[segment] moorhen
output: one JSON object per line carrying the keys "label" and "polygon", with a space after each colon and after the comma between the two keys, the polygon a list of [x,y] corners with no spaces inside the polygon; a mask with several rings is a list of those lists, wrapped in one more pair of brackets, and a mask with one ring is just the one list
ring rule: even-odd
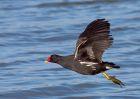
{"label": "moorhen", "polygon": [[123,82],[118,79],[114,76],[112,76],[108,75],[105,71],[114,68],[120,68],[120,67],[112,62],[106,62],[102,61],[102,56],[105,50],[111,46],[113,41],[112,35],[110,35],[110,23],[105,19],[97,19],[89,24],[84,31],[84,32],[81,33],[78,40],[76,44],[76,48],[74,54],[66,56],[62,56],[54,54],[52,55],[44,61],[47,63],[49,62],[56,63],[64,67],[65,68],[72,70],[81,74],[88,75],[95,75],[101,73],[109,80],[110,80],[114,83],[121,86],[121,87],[124,85]]}

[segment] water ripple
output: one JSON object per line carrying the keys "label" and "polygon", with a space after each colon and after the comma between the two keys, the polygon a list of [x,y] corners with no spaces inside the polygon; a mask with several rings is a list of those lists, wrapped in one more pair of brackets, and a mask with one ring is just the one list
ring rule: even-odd
{"label": "water ripple", "polygon": [[[34,0],[16,0],[12,1],[8,0],[1,0],[0,3],[0,44],[0,53],[1,51],[0,60],[0,99],[19,99],[19,97],[22,99],[77,99],[85,98],[86,99],[113,99],[111,98],[120,99],[140,99],[140,90],[139,78],[138,76],[140,72],[140,60],[139,62],[140,56],[140,32],[139,34],[140,24],[139,10],[140,0],[135,0],[135,2],[132,0],[88,0],[82,1],[84,0],[53,0],[49,1],[41,0],[36,1]],[[46,59],[52,54],[68,55],[73,53],[75,49],[75,45],[78,37],[81,32],[83,32],[87,24],[93,20],[99,18],[106,18],[111,24],[111,33],[114,38],[114,43],[112,48],[108,49],[103,56],[104,61],[112,61],[122,67],[118,70],[111,70],[107,72],[111,75],[115,75],[124,82],[126,86],[124,88],[120,88],[104,78],[102,74],[97,75],[93,76],[85,75],[78,74],[72,71],[66,69],[56,64],[51,63],[45,64],[44,61]]]}

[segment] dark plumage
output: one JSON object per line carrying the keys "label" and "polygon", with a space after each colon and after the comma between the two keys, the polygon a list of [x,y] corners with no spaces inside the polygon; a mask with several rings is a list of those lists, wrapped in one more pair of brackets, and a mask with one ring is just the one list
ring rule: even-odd
{"label": "dark plumage", "polygon": [[115,83],[121,85],[123,85],[123,83],[119,80],[112,76],[107,75],[104,71],[108,70],[112,68],[118,68],[120,67],[111,62],[103,62],[102,59],[102,55],[106,49],[110,47],[112,45],[113,39],[111,34],[110,36],[110,25],[108,21],[104,19],[97,19],[89,24],[86,28],[83,33],[81,33],[78,40],[76,44],[76,48],[74,54],[66,56],[55,55],[51,55],[47,60],[49,62],[56,63],[64,67],[65,68],[75,71],[81,74],[90,75],[94,75],[99,73],[103,73],[105,77],[109,80],[111,80]]}

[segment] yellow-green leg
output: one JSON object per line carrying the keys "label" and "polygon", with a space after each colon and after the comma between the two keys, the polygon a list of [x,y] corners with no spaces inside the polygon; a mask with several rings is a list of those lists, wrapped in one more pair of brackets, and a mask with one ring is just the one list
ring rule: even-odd
{"label": "yellow-green leg", "polygon": [[106,73],[107,72],[102,72],[102,73],[106,79],[110,80],[115,84],[120,85],[120,87],[124,86],[123,82],[118,79],[114,76],[111,76]]}

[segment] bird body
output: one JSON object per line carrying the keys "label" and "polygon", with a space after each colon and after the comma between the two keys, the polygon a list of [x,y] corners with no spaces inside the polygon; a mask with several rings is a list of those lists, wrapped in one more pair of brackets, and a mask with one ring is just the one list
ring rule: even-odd
{"label": "bird body", "polygon": [[[52,55],[51,58],[53,59],[51,59],[53,63],[56,63],[60,65],[65,68],[72,70],[81,74],[88,75],[93,75],[103,72],[112,68],[119,68],[119,66],[116,66],[110,65],[109,64],[109,62],[105,62],[101,63],[100,64],[96,62],[82,61],[75,59],[74,60],[74,55],[63,56],[57,55]],[[108,64],[108,65],[106,65],[104,64]]]}
{"label": "bird body", "polygon": [[56,63],[64,67],[65,68],[72,70],[81,74],[88,75],[94,75],[99,73],[103,73],[103,74],[108,80],[112,80],[115,83],[121,85],[123,85],[123,83],[119,80],[114,77],[115,76],[110,76],[104,71],[109,70],[113,68],[121,68],[115,64],[111,62],[106,62],[102,61],[102,56],[105,50],[109,48],[112,44],[113,40],[112,35],[110,35],[110,24],[107,20],[103,19],[97,19],[89,24],[84,31],[84,32],[81,33],[78,40],[76,44],[76,46],[74,54],[66,56],[55,55],[55,54],[52,55],[45,61],[49,62]]}

